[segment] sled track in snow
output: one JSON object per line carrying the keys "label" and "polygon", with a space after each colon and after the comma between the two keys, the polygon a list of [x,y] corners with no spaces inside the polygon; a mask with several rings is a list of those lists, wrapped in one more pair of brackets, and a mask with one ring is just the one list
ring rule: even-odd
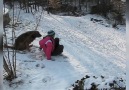
{"label": "sled track in snow", "polygon": [[[59,28],[54,31],[56,31],[60,34],[58,35],[62,34],[61,37],[64,36],[64,39],[65,37],[68,41],[73,43],[71,40],[77,41],[74,43],[78,44],[79,43],[85,45],[87,47],[89,47],[93,49],[91,50],[96,49],[101,52],[103,52],[107,51],[106,54],[113,56],[115,56],[121,58],[123,60],[125,60],[125,58],[126,57],[122,56],[121,55],[122,54],[125,53],[125,52],[121,50],[121,49],[116,46],[117,51],[119,51],[119,53],[115,52],[117,53],[113,52],[112,53],[112,49],[108,47],[113,47],[112,45],[108,45],[100,42],[101,41],[97,41],[92,39],[94,37],[91,37],[84,31],[75,30],[77,29],[75,28],[71,25],[69,26],[69,25],[65,24],[64,22],[60,22],[60,21],[53,17],[52,17],[53,19],[60,23],[60,25],[56,26],[57,25],[52,25],[53,28],[55,26]],[[88,31],[95,26],[92,26],[86,22],[85,23],[87,27],[86,30],[88,29]],[[63,25],[67,25],[68,27],[65,29],[61,27]],[[71,26],[72,28],[72,29],[69,27]],[[121,51],[121,54],[120,54],[120,53]],[[100,51],[101,50],[103,51]]]}
{"label": "sled track in snow", "polygon": [[[125,60],[125,58],[119,53],[125,53],[125,52],[121,50],[117,47],[115,48],[117,49],[116,52],[112,52],[114,51],[110,48],[109,49],[110,45],[105,45],[105,44],[100,42],[93,39],[89,35],[88,36],[86,32],[77,30],[72,26],[70,25],[68,25],[63,22],[61,22],[57,19],[55,19],[56,18],[50,16],[50,18],[54,19],[55,21],[55,22],[59,22],[60,24],[58,26],[53,24],[49,24],[52,28],[56,27],[55,31],[59,33],[59,37],[61,37],[65,39],[63,40],[62,41],[64,45],[65,46],[66,46],[68,50],[66,51],[69,53],[76,59],[74,60],[81,60],[81,62],[83,62],[80,66],[82,65],[82,67],[88,66],[86,68],[90,69],[91,68],[94,66],[95,66],[94,69],[88,71],[99,72],[95,70],[99,69],[98,70],[100,69],[105,72],[108,72],[110,75],[110,71],[114,71],[114,72],[113,76],[115,74],[117,69],[121,71],[123,73],[122,67],[121,69],[120,67],[116,65],[118,64],[122,64],[123,67],[124,65],[124,63],[120,60]],[[113,59],[106,58],[106,54],[112,56],[116,58],[117,59],[119,60],[116,61],[111,60]],[[98,55],[94,53],[96,55],[92,55],[93,52],[97,52],[95,51],[94,50],[98,50],[97,53],[99,50],[100,55]],[[105,67],[107,66],[109,65],[115,69],[111,70]],[[92,26],[87,23],[86,22],[87,28],[85,29],[90,29],[91,27]],[[67,25],[68,26],[67,28],[63,28],[62,30],[62,27],[63,25]],[[73,52],[69,52],[67,51],[71,49],[72,47]],[[105,60],[102,59],[103,55],[105,56]],[[87,57],[91,57],[90,59],[86,59]],[[91,63],[91,60],[93,60],[93,63]],[[71,30],[70,26],[73,28]],[[101,59],[96,59],[99,57]],[[89,53],[90,50],[91,54]],[[77,56],[75,55],[80,54]],[[76,49],[77,47],[79,49]],[[89,50],[88,51],[84,51],[87,50]],[[79,48],[81,47],[82,49]],[[74,48],[75,46],[76,48]],[[92,49],[93,51],[91,51]],[[105,54],[103,54],[104,52]],[[88,47],[90,48],[87,48]],[[88,49],[85,49],[86,48]],[[102,68],[104,69],[101,69]]]}

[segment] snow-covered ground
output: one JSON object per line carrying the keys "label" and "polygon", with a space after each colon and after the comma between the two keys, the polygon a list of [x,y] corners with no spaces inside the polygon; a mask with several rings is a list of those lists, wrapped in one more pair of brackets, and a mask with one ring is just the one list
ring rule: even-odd
{"label": "snow-covered ground", "polygon": [[10,11],[6,8],[3,8],[3,14],[9,13],[7,12]]}
{"label": "snow-covered ground", "polygon": [[[46,60],[45,56],[38,50],[39,45],[38,42],[43,38],[37,38],[32,44],[35,46],[31,48],[31,52],[22,53],[18,52],[17,55],[17,74],[18,78],[14,79],[10,85],[5,79],[4,82],[4,90],[67,90],[76,80],[80,79],[86,75],[100,77],[102,74],[105,78],[105,80],[102,84],[102,79],[98,78],[96,82],[100,84],[100,88],[104,87],[105,88],[104,83],[105,83],[110,82],[116,78],[116,77],[123,78],[125,81],[126,63],[126,39],[125,41],[126,35],[125,26],[119,26],[119,29],[115,29],[110,26],[105,19],[100,16],[94,15],[88,15],[79,17],[65,16],[61,16],[49,14],[48,15],[46,11],[43,11],[40,24],[37,30],[43,35],[41,36],[45,36],[49,30],[54,30],[56,33],[56,37],[60,37],[60,44],[64,44],[64,49],[63,56],[52,57],[56,61],[52,61]],[[18,36],[24,32],[31,30],[35,30],[36,25],[36,21],[37,23],[40,16],[41,12],[37,12],[33,15],[30,13],[26,13],[22,10],[16,9],[15,14],[16,18],[19,14],[19,10],[20,11],[19,22],[21,23],[16,29],[16,36]],[[8,37],[8,42],[11,43],[11,28],[7,28],[6,32]],[[95,80],[91,78],[87,81],[84,83],[88,86],[86,88],[90,87],[90,84],[95,81]],[[103,20],[100,22],[95,22],[91,21],[91,18],[96,18],[94,19]],[[10,11],[10,15],[12,15],[12,11]],[[6,53],[6,48],[5,51]]]}

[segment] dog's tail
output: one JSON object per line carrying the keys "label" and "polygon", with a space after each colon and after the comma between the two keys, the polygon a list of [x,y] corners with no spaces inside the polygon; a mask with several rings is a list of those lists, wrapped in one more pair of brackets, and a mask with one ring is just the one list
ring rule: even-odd
{"label": "dog's tail", "polygon": [[8,48],[15,49],[15,47],[13,46],[9,46],[6,44],[4,44],[4,48]]}

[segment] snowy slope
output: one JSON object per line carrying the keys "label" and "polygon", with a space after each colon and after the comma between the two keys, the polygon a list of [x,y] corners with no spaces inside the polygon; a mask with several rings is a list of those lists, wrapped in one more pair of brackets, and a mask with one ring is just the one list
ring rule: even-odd
{"label": "snowy slope", "polygon": [[[38,43],[41,38],[37,38],[32,44],[35,46],[32,48],[31,52],[26,52],[25,54],[17,52],[17,72],[18,70],[17,76],[19,77],[10,84],[11,88],[8,86],[8,82],[4,80],[4,86],[5,90],[67,90],[70,86],[72,84],[78,79],[80,79],[86,75],[93,75],[98,76],[98,77],[102,75],[106,77],[107,81],[113,80],[116,77],[121,77],[125,79],[125,73],[126,61],[125,54],[126,50],[125,45],[126,47],[125,34],[125,27],[120,25],[120,29],[114,29],[107,23],[105,19],[99,16],[93,15],[88,15],[80,17],[64,16],[60,16],[49,14],[48,16],[47,12],[43,11],[43,13],[41,21],[39,26],[37,30],[44,36],[46,35],[47,31],[52,30],[56,31],[56,37],[60,37],[60,43],[64,45],[64,50],[63,55],[67,56],[65,57],[59,56],[55,57],[51,57],[56,60],[54,61],[50,61],[46,60],[45,56],[42,56],[42,52],[39,51],[37,47],[39,47]],[[23,22],[16,28],[16,36],[18,36],[22,33],[30,30],[34,30],[38,19],[35,19],[40,17],[41,12],[37,12],[33,15],[29,13],[25,13],[21,9],[19,18],[19,22]],[[11,43],[10,39],[12,35],[11,34],[11,28],[7,28],[8,39],[10,43]],[[92,18],[103,20],[104,21],[99,22],[94,22],[89,20]],[[19,12],[18,8],[15,14],[16,16],[17,18]],[[87,85],[91,83],[92,79],[85,83],[87,83]],[[101,79],[97,82],[101,83]],[[12,12],[10,10],[10,16]],[[17,84],[18,80],[20,82]]]}

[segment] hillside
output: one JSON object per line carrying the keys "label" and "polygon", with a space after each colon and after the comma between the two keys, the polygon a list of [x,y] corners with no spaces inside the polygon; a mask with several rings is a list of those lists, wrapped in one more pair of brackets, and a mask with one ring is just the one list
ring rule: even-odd
{"label": "hillside", "polygon": [[[63,56],[51,57],[56,61],[50,61],[46,60],[46,59],[38,49],[39,45],[38,43],[42,38],[38,38],[31,44],[35,45],[31,48],[31,52],[17,52],[17,78],[10,83],[5,80],[4,81],[4,85],[3,85],[5,90],[69,90],[67,89],[72,87],[71,86],[76,80],[80,79],[86,75],[100,77],[102,74],[105,78],[103,82],[99,77],[96,81],[94,78],[89,79],[85,83],[85,88],[89,88],[91,87],[91,83],[95,82],[99,84],[99,88],[105,88],[109,86],[110,85],[106,85],[103,83],[109,83],[118,78],[123,78],[124,82],[124,83],[120,84],[120,85],[125,86],[125,78],[126,56],[126,42],[125,38],[126,34],[125,27],[124,25],[118,26],[118,29],[112,28],[112,27],[103,17],[95,15],[91,15],[89,14],[85,16],[78,17],[68,16],[61,16],[50,14],[46,14],[48,13],[44,10],[41,19],[40,24],[37,29],[42,35],[43,36],[45,36],[49,30],[54,30],[56,33],[56,37],[60,37],[60,44],[64,45],[64,49]],[[16,37],[23,33],[27,31],[34,30],[36,26],[36,22],[40,16],[41,14],[41,10],[40,12],[36,12],[34,15],[30,13],[25,13],[22,9],[21,11],[17,8],[15,12],[15,14],[16,18],[19,14],[17,11],[20,11],[20,16],[19,17],[18,25],[15,32]],[[6,31],[9,45],[12,41],[11,40],[12,35],[11,34],[11,28],[6,28]],[[91,18],[96,19],[101,21],[91,21]],[[11,16],[13,12],[11,9],[10,14]],[[4,49],[5,53],[6,54],[7,54],[6,49]]]}

